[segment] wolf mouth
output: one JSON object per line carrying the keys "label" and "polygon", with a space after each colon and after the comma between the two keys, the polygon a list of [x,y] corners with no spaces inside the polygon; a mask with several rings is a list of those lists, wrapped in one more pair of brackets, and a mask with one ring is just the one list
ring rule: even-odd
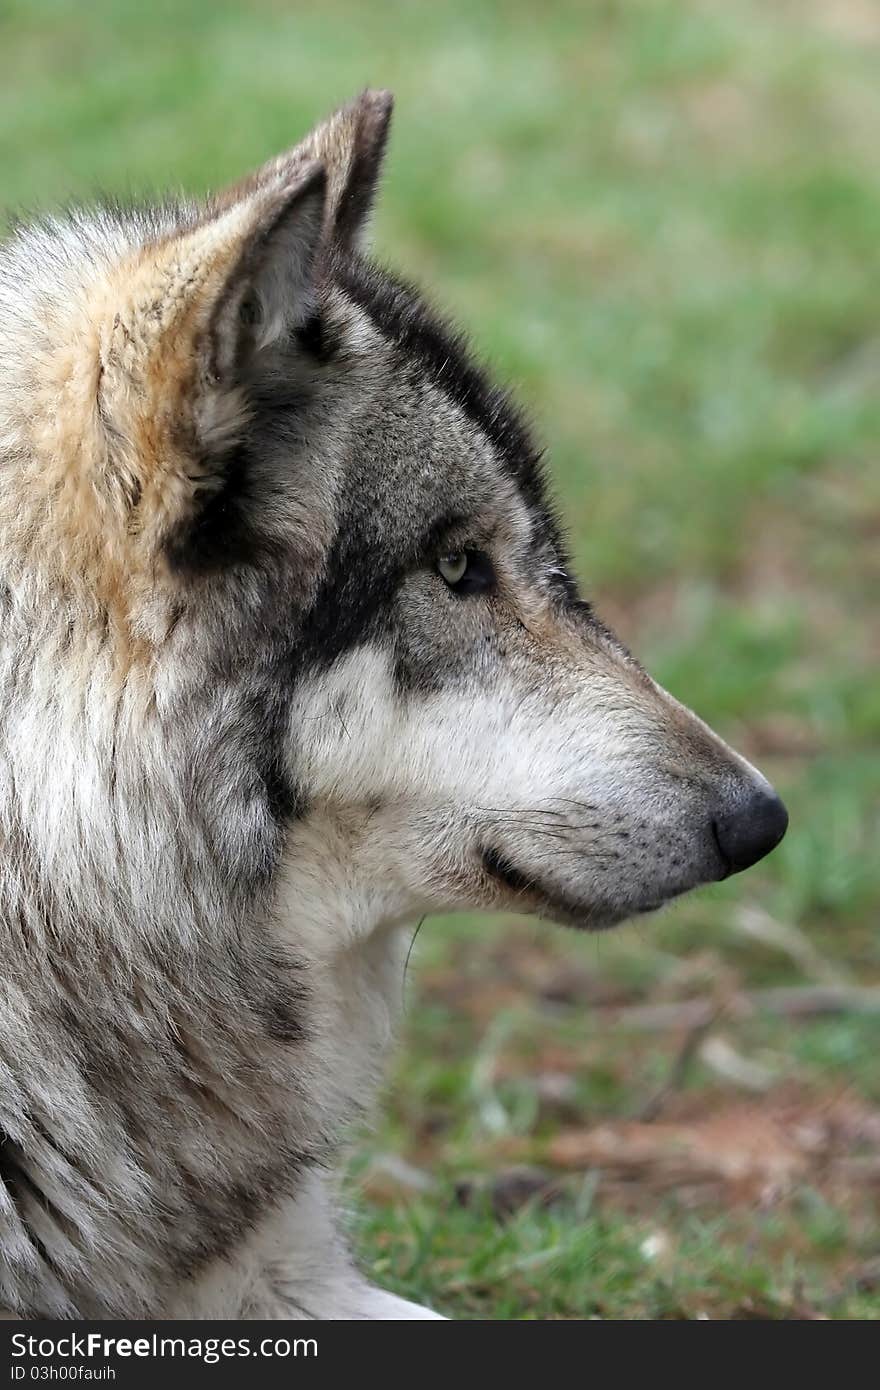
{"label": "wolf mouth", "polygon": [[607,901],[600,904],[590,904],[565,898],[550,889],[533,875],[527,875],[520,870],[497,848],[489,847],[481,850],[481,861],[485,870],[491,877],[518,896],[528,898],[532,904],[536,904],[539,915],[550,917],[561,923],[585,930],[600,930],[612,927],[629,917],[651,913],[658,910],[679,894],[675,892],[640,902],[616,905]]}
{"label": "wolf mouth", "polygon": [[609,903],[598,910],[596,906],[567,900],[549,888],[533,875],[525,875],[503,854],[495,847],[482,849],[481,858],[484,869],[491,877],[518,896],[528,898],[532,904],[537,904],[540,915],[550,916],[562,923],[583,929],[595,929],[613,925],[628,913],[613,909]]}
{"label": "wolf mouth", "polygon": [[489,875],[517,894],[526,894],[546,898],[550,896],[537,880],[522,873],[496,848],[487,848],[482,851],[482,863]]}

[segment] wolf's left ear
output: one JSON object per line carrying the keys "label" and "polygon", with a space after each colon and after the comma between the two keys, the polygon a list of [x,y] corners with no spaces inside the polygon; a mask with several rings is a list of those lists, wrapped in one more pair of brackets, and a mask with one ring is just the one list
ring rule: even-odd
{"label": "wolf's left ear", "polygon": [[[214,375],[221,381],[235,373],[249,354],[269,345],[308,317],[311,308],[313,270],[323,224],[327,190],[327,174],[320,162],[310,161],[291,169],[284,169],[238,201],[213,224],[228,238],[234,252],[212,311],[209,337]],[[211,236],[210,224],[205,235]]]}
{"label": "wolf's left ear", "polygon": [[336,240],[347,248],[357,247],[364,233],[372,210],[388,135],[393,99],[388,91],[366,91],[357,99],[337,112],[315,130],[303,144],[309,156],[319,161],[328,172],[328,193],[325,224]]}
{"label": "wolf's left ear", "polygon": [[[160,240],[123,265],[119,283],[111,286],[110,312],[103,313],[98,334],[96,413],[89,402],[89,417],[107,436],[93,452],[107,459],[107,480],[117,478],[119,496],[145,494],[149,478],[165,477],[164,507],[174,512],[167,478],[181,432],[181,401],[189,408],[194,439],[203,467],[181,466],[179,511],[189,505],[187,499],[217,483],[211,458],[235,440],[247,411],[244,390],[254,356],[304,323],[312,312],[315,262],[323,230],[327,178],[320,163],[303,161],[294,169],[283,169],[227,206],[209,205],[200,219],[177,235]],[[120,439],[137,442],[133,451],[120,448]]]}
{"label": "wolf's left ear", "polygon": [[324,211],[324,230],[326,237],[347,249],[357,249],[365,233],[379,180],[394,100],[388,91],[367,90],[314,129],[299,145],[269,162],[249,177],[218,196],[220,206],[233,203],[307,162],[318,161],[326,171],[327,189]]}

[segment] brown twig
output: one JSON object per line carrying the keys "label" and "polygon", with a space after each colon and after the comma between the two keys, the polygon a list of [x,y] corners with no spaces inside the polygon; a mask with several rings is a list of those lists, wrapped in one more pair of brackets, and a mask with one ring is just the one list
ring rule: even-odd
{"label": "brown twig", "polygon": [[657,1118],[669,1098],[683,1087],[692,1062],[706,1036],[717,1020],[718,1012],[717,1006],[708,1016],[690,1027],[675,1057],[668,1076],[633,1112],[633,1118],[643,1121],[650,1121]]}
{"label": "brown twig", "polygon": [[725,1022],[765,1014],[788,1018],[806,1018],[843,1013],[880,1014],[880,988],[848,986],[817,985],[802,987],[777,987],[734,994],[720,1004],[716,998],[704,997],[670,1003],[642,1005],[607,1012],[615,1025],[636,1031],[699,1030],[711,1026],[720,1015]]}

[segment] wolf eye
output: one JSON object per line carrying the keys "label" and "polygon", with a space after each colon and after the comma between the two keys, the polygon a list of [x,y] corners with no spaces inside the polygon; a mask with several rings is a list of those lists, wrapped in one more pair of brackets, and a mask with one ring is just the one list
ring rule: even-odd
{"label": "wolf eye", "polygon": [[467,571],[468,565],[468,555],[464,552],[457,552],[442,556],[438,559],[437,566],[440,574],[451,587],[455,587],[463,578]]}
{"label": "wolf eye", "polygon": [[438,572],[453,592],[460,596],[482,593],[490,590],[494,587],[495,579],[494,571],[489,557],[484,552],[468,550],[446,554],[438,557],[436,564]]}

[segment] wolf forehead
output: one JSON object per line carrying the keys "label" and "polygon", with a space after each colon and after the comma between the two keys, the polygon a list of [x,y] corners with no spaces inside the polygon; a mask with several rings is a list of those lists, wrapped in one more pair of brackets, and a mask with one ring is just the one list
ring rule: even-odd
{"label": "wolf forehead", "polygon": [[384,94],[367,94],[236,188],[205,201],[79,211],[18,230],[0,253],[0,300],[5,332],[0,354],[0,541],[6,585],[31,582],[100,611],[116,629],[156,643],[194,587],[249,570],[292,582],[302,603],[364,568],[387,595],[421,548],[443,544],[452,532],[464,543],[470,519],[517,512],[520,538],[552,564],[560,559],[559,536],[545,496],[538,453],[518,411],[473,360],[460,336],[433,312],[415,289],[381,269],[363,253],[361,241],[380,168],[389,108]]}

